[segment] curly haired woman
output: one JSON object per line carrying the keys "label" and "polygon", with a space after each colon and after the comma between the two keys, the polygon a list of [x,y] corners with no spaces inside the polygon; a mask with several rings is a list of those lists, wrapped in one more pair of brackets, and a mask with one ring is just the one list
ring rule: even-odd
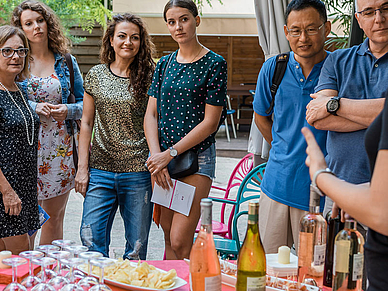
{"label": "curly haired woman", "polygon": [[[148,100],[147,91],[150,85],[155,64],[152,58],[153,46],[143,21],[135,15],[126,13],[114,16],[103,37],[100,56],[102,64],[93,67],[88,73],[85,79],[84,104],[79,147],[80,157],[76,179],[76,190],[85,196],[83,215],[80,233],[83,244],[91,250],[98,251],[107,256],[109,255],[110,233],[114,217],[118,207],[124,221],[126,244],[123,259],[145,259],[152,214],[151,192],[151,177],[145,166],[148,154],[148,149],[143,127],[143,120]],[[89,160],[89,148],[93,127],[95,131]]]}
{"label": "curly haired woman", "polygon": [[41,123],[39,135],[38,154],[38,199],[40,204],[51,217],[43,226],[39,244],[50,244],[54,239],[63,239],[63,221],[70,190],[74,188],[75,168],[73,157],[73,151],[74,147],[71,126],[76,130],[76,124],[74,120],[80,119],[82,114],[83,82],[76,60],[72,57],[74,72],[74,87],[75,103],[67,104],[70,93],[70,72],[65,60],[65,54],[69,52],[68,47],[69,43],[64,34],[58,18],[52,10],[46,4],[33,0],[27,0],[18,5],[13,11],[12,24],[22,29],[25,33],[28,39],[31,51],[30,67],[31,77],[22,84],[27,91],[30,105],[39,116]]}

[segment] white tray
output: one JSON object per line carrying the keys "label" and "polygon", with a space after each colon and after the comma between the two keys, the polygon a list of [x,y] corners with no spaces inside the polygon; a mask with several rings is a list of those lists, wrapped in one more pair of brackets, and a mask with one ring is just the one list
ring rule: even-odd
{"label": "white tray", "polygon": [[[105,282],[118,287],[129,290],[147,290],[151,291],[162,290],[173,290],[183,286],[187,284],[187,282],[177,276],[175,278],[175,284],[173,287],[166,289],[161,289],[142,287],[136,286],[124,283],[106,278],[104,278],[104,282]],[[137,266],[137,262],[132,262],[131,260],[130,265],[135,267]],[[157,268],[155,269],[163,273],[167,273],[167,271],[154,267]],[[85,269],[81,266],[79,269],[85,272]],[[93,274],[91,275],[97,278],[99,277]]]}

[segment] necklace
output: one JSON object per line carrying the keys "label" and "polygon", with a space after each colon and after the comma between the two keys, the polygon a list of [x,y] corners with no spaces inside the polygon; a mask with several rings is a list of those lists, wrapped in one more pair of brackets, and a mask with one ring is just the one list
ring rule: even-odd
{"label": "necklace", "polygon": [[202,50],[203,49],[203,45],[200,45],[201,47],[199,51],[195,57],[190,61],[190,63],[194,63],[192,62],[198,57]]}
{"label": "necklace", "polygon": [[32,130],[31,135],[31,139],[30,141],[29,134],[28,125],[27,120],[23,112],[17,103],[12,96],[8,89],[0,82],[0,84],[5,90],[8,94],[8,95],[11,99],[15,105],[21,113],[25,123],[27,138],[28,143],[31,147],[33,145],[34,137],[34,124],[33,115],[29,106],[25,100],[18,86],[14,83],[18,90],[27,109],[29,111],[32,122]]}

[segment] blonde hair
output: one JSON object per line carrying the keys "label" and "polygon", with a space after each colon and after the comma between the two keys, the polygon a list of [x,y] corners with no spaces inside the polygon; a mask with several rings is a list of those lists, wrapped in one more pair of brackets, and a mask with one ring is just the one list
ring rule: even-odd
{"label": "blonde hair", "polygon": [[[24,47],[29,49],[29,45],[27,37],[21,29],[17,27],[8,25],[5,25],[0,27],[0,47],[2,47],[7,40],[16,35],[22,40],[23,44]],[[29,63],[30,51],[28,51],[24,61],[24,65],[23,69],[16,77],[15,81],[21,81],[29,77]]]}

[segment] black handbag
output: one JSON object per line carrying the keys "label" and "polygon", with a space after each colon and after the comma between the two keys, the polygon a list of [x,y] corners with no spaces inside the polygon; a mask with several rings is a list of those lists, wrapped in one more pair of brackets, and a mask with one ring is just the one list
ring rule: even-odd
{"label": "black handbag", "polygon": [[193,174],[197,172],[199,168],[198,163],[198,155],[195,151],[190,149],[181,154],[177,156],[172,160],[170,162],[167,167],[168,167],[168,171],[171,178],[176,179],[185,177]]}
{"label": "black handbag", "polygon": [[[193,174],[197,172],[199,168],[198,163],[198,153],[191,149],[188,150],[173,158],[167,166],[169,174],[171,178],[176,179],[182,178]],[[161,85],[162,86],[166,72],[172,58],[173,54],[171,54],[169,58],[163,74]],[[161,96],[159,96],[158,102],[159,104],[158,109],[159,121],[161,117],[160,114],[161,109],[160,106],[160,101]],[[161,90],[161,86],[160,88],[159,94]]]}

